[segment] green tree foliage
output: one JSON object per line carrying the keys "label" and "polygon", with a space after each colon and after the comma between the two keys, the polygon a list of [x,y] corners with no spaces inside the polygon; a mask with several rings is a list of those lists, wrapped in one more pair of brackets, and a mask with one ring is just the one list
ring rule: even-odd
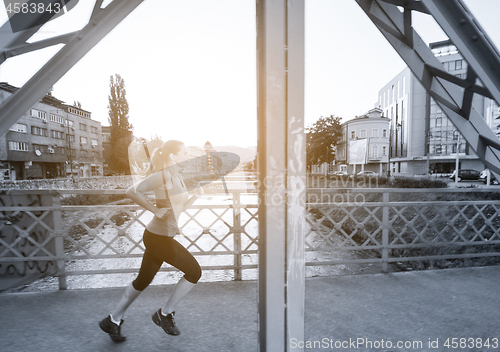
{"label": "green tree foliage", "polygon": [[326,117],[321,117],[314,123],[310,127],[306,128],[307,136],[306,144],[307,158],[307,164],[308,168],[312,165],[319,164],[325,162],[331,162],[336,158],[332,154],[339,141],[342,139],[342,130],[340,122],[341,118],[333,115]]}
{"label": "green tree foliage", "polygon": [[115,76],[110,76],[110,93],[108,97],[109,104],[108,107],[108,121],[110,125],[110,133],[111,155],[110,163],[109,167],[115,172],[120,173],[130,173],[128,161],[128,146],[132,140],[133,136],[133,127],[129,122],[129,108],[126,96],[125,82],[119,74],[115,74]]}

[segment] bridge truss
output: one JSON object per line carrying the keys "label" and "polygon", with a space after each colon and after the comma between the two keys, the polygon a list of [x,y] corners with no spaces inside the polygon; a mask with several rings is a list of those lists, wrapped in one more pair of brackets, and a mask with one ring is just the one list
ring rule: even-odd
{"label": "bridge truss", "polygon": [[[258,123],[259,178],[262,182],[259,191],[259,325],[261,351],[291,351],[290,338],[304,341],[304,304],[305,268],[304,263],[305,205],[304,70],[304,0],[256,0],[257,11]],[[355,0],[403,59],[485,164],[500,175],[500,142],[472,103],[473,94],[480,94],[500,102],[500,55],[488,37],[461,0]],[[4,135],[66,72],[140,4],[144,0],[114,0],[103,8],[103,0],[96,0],[88,24],[79,31],[31,43],[27,42],[41,26],[13,34],[7,22],[0,29],[0,64],[12,57],[62,43],[62,48],[19,89],[0,105],[0,136]],[[412,11],[427,13],[433,17],[456,46],[469,65],[466,79],[460,79],[447,73],[412,27]],[[286,200],[275,204],[274,199]]]}

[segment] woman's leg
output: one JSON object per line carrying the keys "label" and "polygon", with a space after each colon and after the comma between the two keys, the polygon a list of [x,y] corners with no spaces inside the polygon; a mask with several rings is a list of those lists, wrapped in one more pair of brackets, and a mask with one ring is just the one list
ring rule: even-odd
{"label": "woman's leg", "polygon": [[[174,321],[174,311],[175,307],[180,300],[185,297],[198,281],[201,276],[201,269],[198,263],[191,253],[174,239],[170,238],[167,245],[161,251],[166,255],[162,257],[164,261],[185,273],[184,277],[180,279],[171,295],[164,306],[152,315],[153,322],[162,328],[167,334],[179,336],[180,332]],[[160,249],[156,247],[155,254]]]}
{"label": "woman's leg", "polygon": [[186,296],[195,285],[195,283],[188,282],[183,276],[178,282],[175,287],[173,292],[163,307],[162,306],[161,313],[164,315],[166,315],[173,312],[178,302],[185,296]]}
{"label": "woman's leg", "polygon": [[172,238],[171,247],[175,255],[171,255],[170,258],[164,258],[165,262],[180,270],[185,274],[176,285],[173,292],[165,304],[162,308],[162,314],[165,315],[174,311],[177,304],[184,297],[188,294],[198,281],[201,276],[201,269],[199,264],[191,253],[179,243]]}
{"label": "woman's leg", "polygon": [[133,301],[139,296],[142,291],[136,290],[131,283],[126,289],[121,298],[115,309],[111,314],[111,318],[114,323],[119,323],[122,319],[125,312]]}
{"label": "woman's leg", "polygon": [[155,256],[154,254],[149,251],[148,247],[150,248],[156,244],[151,242],[149,237],[154,236],[146,230],[144,234],[144,242],[146,247],[139,272],[137,277],[126,289],[117,305],[111,315],[112,320],[116,323],[120,322],[125,312],[130,305],[151,282],[162,265],[163,261]]}

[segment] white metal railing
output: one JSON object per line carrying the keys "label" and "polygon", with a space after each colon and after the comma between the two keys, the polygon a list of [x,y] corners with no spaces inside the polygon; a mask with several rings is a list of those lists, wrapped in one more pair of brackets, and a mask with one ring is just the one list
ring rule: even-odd
{"label": "white metal railing", "polygon": [[[388,271],[388,263],[500,256],[500,194],[491,189],[308,189],[306,251],[317,256],[307,260],[306,266],[316,266],[363,263],[381,263],[383,271]],[[79,190],[39,191],[11,190],[0,194],[3,204],[0,208],[0,276],[5,277],[13,273],[20,275],[36,272],[58,276],[61,289],[66,287],[65,278],[71,275],[83,275],[137,272],[143,252],[142,233],[152,215],[136,205],[61,205],[61,199],[73,195],[123,195],[126,190]],[[233,270],[234,280],[242,280],[242,270],[257,268],[256,260],[243,265],[242,255],[258,256],[257,207],[256,194],[247,193],[246,189],[231,189],[230,195],[214,201],[220,190],[207,191],[206,198],[183,214],[179,220],[182,234],[176,238],[196,256],[223,257],[227,260],[211,260],[211,265],[201,266],[205,270]],[[343,252],[364,254],[347,258],[338,254]],[[121,258],[112,265],[109,259]]]}

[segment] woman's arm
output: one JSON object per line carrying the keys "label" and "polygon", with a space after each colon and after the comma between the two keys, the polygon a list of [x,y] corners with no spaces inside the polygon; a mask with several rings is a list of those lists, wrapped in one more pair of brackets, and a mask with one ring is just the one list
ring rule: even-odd
{"label": "woman's arm", "polygon": [[[163,185],[163,178],[160,171],[149,176],[135,185],[132,186],[127,190],[126,195],[130,198],[137,204],[147,210],[152,212],[156,216],[161,219],[166,216],[167,210],[163,208],[158,208],[146,199],[145,193]],[[169,185],[167,180],[167,189]],[[172,186],[170,182],[170,189]]]}

